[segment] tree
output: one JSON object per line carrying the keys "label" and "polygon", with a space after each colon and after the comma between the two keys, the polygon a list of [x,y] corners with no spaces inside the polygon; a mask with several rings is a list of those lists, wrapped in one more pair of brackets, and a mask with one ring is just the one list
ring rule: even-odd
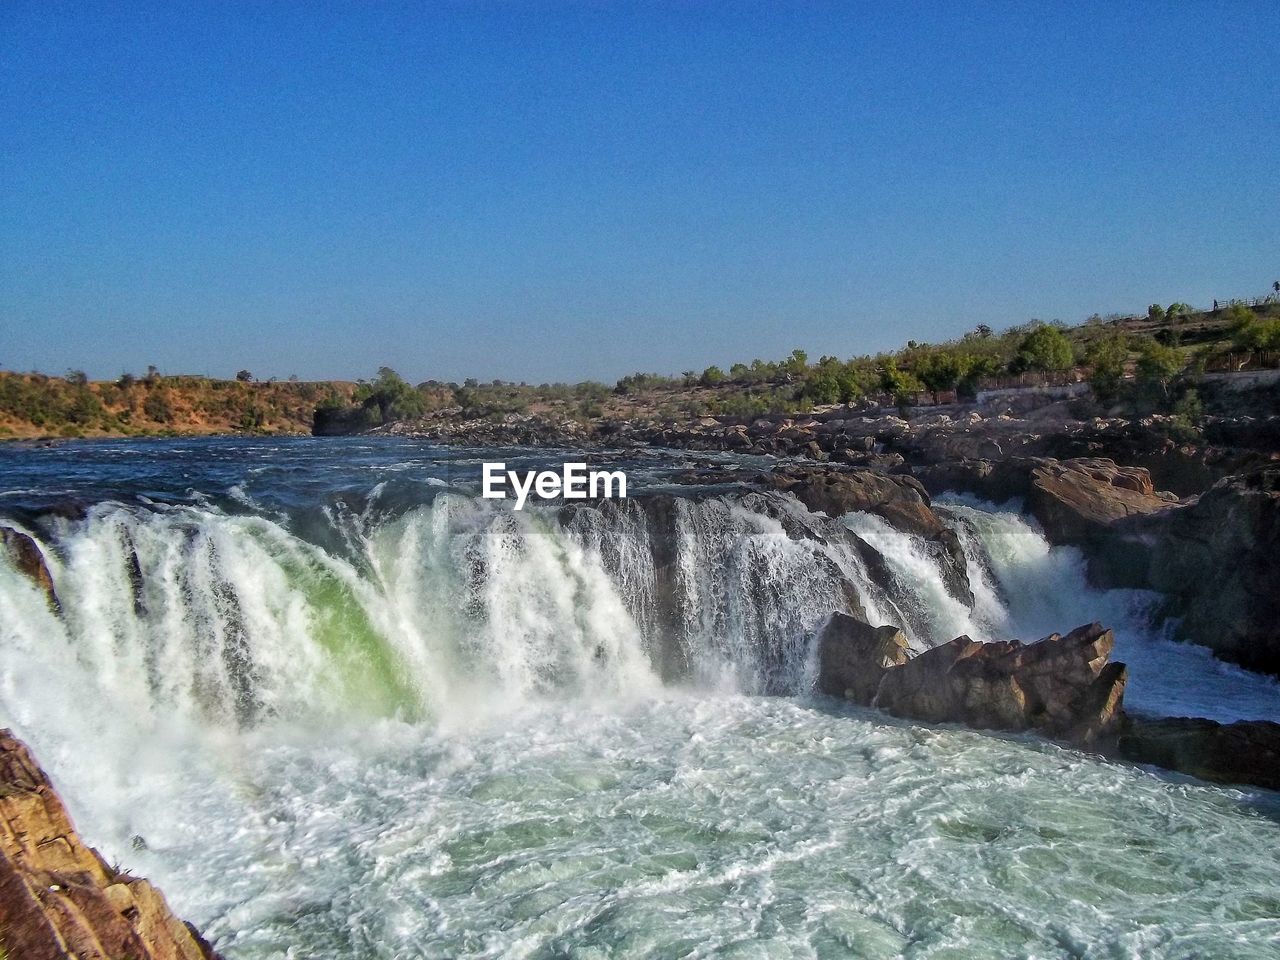
{"label": "tree", "polygon": [[797,400],[821,404],[849,403],[865,395],[865,390],[853,363],[842,363],[837,357],[824,356],[806,373],[803,385],[795,396]]}
{"label": "tree", "polygon": [[173,416],[173,412],[166,390],[156,390],[149,394],[143,404],[143,411],[148,418],[156,422],[165,423],[169,422]]}
{"label": "tree", "polygon": [[65,373],[65,378],[68,383],[75,386],[83,387],[88,385],[88,378],[85,372],[81,370],[70,369]]}
{"label": "tree", "polygon": [[1155,322],[1161,322],[1165,320],[1166,314],[1164,309],[1160,304],[1156,303],[1148,306],[1148,318]]}
{"label": "tree", "polygon": [[724,372],[717,366],[713,365],[706,368],[702,373],[699,382],[704,386],[715,386],[724,382],[726,378]]}
{"label": "tree", "polygon": [[806,400],[819,405],[834,404],[840,402],[840,384],[835,372],[828,368],[818,368],[810,372],[797,395],[797,399]]}
{"label": "tree", "polygon": [[878,371],[878,383],[883,392],[891,394],[901,408],[909,405],[911,398],[924,387],[915,376],[899,369],[895,360],[891,356],[881,364]]}
{"label": "tree", "polygon": [[1226,320],[1232,328],[1239,328],[1255,320],[1256,316],[1252,310],[1240,303],[1233,303],[1227,310]]}
{"label": "tree", "polygon": [[965,370],[956,386],[958,395],[973,398],[977,397],[979,382],[985,378],[997,376],[1001,370],[1001,364],[997,357],[993,355],[965,356]]}
{"label": "tree", "polygon": [[246,369],[242,369],[235,374],[235,379],[240,382],[252,382],[254,378],[251,372]]}
{"label": "tree", "polygon": [[1167,399],[1169,384],[1184,368],[1184,358],[1180,351],[1162,344],[1154,340],[1147,340],[1142,345],[1135,369],[1136,380],[1139,384],[1153,388],[1158,387],[1161,397]]}
{"label": "tree", "polygon": [[1015,360],[1022,369],[1038,370],[1046,372],[1066,370],[1073,365],[1074,357],[1073,350],[1070,342],[1060,330],[1051,326],[1041,325],[1028,332],[1019,345]]}
{"label": "tree", "polygon": [[1128,356],[1128,348],[1123,337],[1119,335],[1113,335],[1100,340],[1091,345],[1086,356],[1086,361],[1091,368],[1089,382],[1096,399],[1105,406],[1110,406],[1118,399]]}
{"label": "tree", "polygon": [[936,405],[940,392],[954,390],[963,376],[967,374],[968,358],[950,351],[936,351],[920,357],[915,364],[914,373],[931,393]]}
{"label": "tree", "polygon": [[1232,339],[1234,347],[1238,350],[1254,355],[1259,366],[1266,365],[1267,354],[1280,352],[1280,318],[1264,321],[1252,318],[1234,329]]}
{"label": "tree", "polygon": [[1273,284],[1273,289],[1276,294],[1280,294],[1280,280],[1276,280]]}
{"label": "tree", "polygon": [[397,420],[421,416],[425,407],[423,397],[391,368],[384,366],[379,369],[377,379],[370,383],[362,382],[355,394],[355,400],[370,411],[376,408],[379,422],[384,424]]}
{"label": "tree", "polygon": [[800,349],[795,349],[781,364],[783,370],[787,374],[793,377],[800,377],[804,375],[808,367],[807,353]]}

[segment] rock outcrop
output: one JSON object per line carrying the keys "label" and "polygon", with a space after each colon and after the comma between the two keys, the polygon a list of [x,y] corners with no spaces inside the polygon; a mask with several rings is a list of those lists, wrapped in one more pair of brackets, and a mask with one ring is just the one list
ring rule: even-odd
{"label": "rock outcrop", "polygon": [[1178,630],[1181,638],[1210,647],[1218,656],[1254,670],[1280,675],[1280,467],[1270,467],[1221,480],[1190,506],[1124,528],[1134,549],[1145,548],[1148,565],[1144,585],[1165,594],[1166,612],[1181,619]]}
{"label": "rock outcrop", "polygon": [[24,744],[6,730],[0,732],[0,945],[13,960],[217,960],[217,955],[192,927],[173,915],[160,892],[147,882],[108,866],[101,856],[79,838],[58,795]]}
{"label": "rock outcrop", "polygon": [[1020,496],[1051,542],[1092,548],[1108,540],[1117,523],[1131,517],[1155,513],[1169,508],[1178,501],[1172,495],[1156,493],[1146,468],[1120,466],[1106,458],[1084,458],[1062,461],[1045,458],[1014,458],[1002,461],[962,461],[921,468],[916,471],[926,489],[935,494],[947,490],[969,492],[998,503]]}
{"label": "rock outcrop", "polygon": [[855,617],[838,612],[831,615],[818,637],[819,663],[818,689],[823,693],[847,698],[864,705],[872,703],[886,672],[907,662],[910,655],[906,636],[900,629],[892,626],[873,627]]}
{"label": "rock outcrop", "polygon": [[1121,757],[1136,763],[1155,765],[1187,774],[1210,782],[1249,784],[1280,791],[1280,723],[1265,721],[1241,721],[1225,724],[1202,718],[1142,718],[1130,717],[1117,741],[1117,751]]}
{"label": "rock outcrop", "polygon": [[1045,530],[1046,536],[1053,543],[1092,546],[1102,541],[1118,520],[1133,516],[1153,513],[1167,508],[1176,498],[1159,496],[1153,488],[1149,472],[1145,468],[1122,467],[1107,459],[1078,459],[1061,462],[1050,460],[1037,461],[1030,469],[1026,501],[1028,509]]}
{"label": "rock outcrop", "polygon": [[904,641],[894,637],[893,628],[856,628],[845,620],[833,618],[821,635],[819,688],[827,692],[838,691],[856,701],[904,718],[936,723],[953,722],[976,728],[1015,731],[1032,730],[1050,737],[1081,745],[1097,743],[1115,731],[1121,719],[1126,670],[1124,664],[1107,661],[1115,641],[1112,632],[1095,623],[1079,627],[1065,636],[1054,634],[1030,645],[1012,641],[981,643],[964,636],[906,659]]}
{"label": "rock outcrop", "polygon": [[1029,731],[1135,763],[1161,767],[1212,782],[1251,785],[1280,791],[1280,722],[1246,721],[1224,724],[1203,718],[1130,716],[1123,711],[1126,665],[1108,660],[1114,643],[1112,632],[1095,623],[1027,645],[1014,641],[980,643],[963,636],[912,657],[904,633],[892,626],[873,627],[855,617],[836,612],[818,633],[818,691],[911,720],[932,723],[958,723],[978,730]]}
{"label": "rock outcrop", "polygon": [[51,576],[40,547],[29,535],[9,527],[0,526],[0,549],[6,551],[17,570],[33,581],[45,594],[52,608],[59,611],[60,605]]}

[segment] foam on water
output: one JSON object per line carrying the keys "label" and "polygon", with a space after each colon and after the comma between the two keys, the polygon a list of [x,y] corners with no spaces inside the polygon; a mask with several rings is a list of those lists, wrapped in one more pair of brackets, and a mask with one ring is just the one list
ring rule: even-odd
{"label": "foam on water", "polygon": [[1233,791],[1176,782],[1044,744],[952,730],[931,730],[801,700],[728,696],[666,697],[609,710],[564,704],[514,712],[501,723],[443,735],[429,726],[387,722],[326,737],[262,728],[164,778],[138,800],[150,850],[129,860],[159,880],[180,908],[207,924],[223,950],[233,958],[580,957],[780,956],[785,957],[1270,957],[1280,943],[1280,810],[1255,808]]}

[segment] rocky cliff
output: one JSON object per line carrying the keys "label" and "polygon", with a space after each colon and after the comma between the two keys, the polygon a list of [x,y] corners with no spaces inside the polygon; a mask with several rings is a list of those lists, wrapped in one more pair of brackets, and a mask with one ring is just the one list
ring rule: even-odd
{"label": "rocky cliff", "polygon": [[1165,595],[1167,612],[1180,618],[1179,631],[1184,638],[1211,647],[1218,656],[1254,670],[1280,675],[1280,528],[1280,467],[1256,470],[1220,481],[1187,507],[1125,525],[1122,530],[1134,533],[1131,543],[1147,547],[1146,584]]}
{"label": "rocky cliff", "polygon": [[58,794],[25,745],[6,730],[0,731],[0,955],[15,960],[215,960],[218,956],[193,927],[176,918],[155,886],[112,867],[79,837]]}

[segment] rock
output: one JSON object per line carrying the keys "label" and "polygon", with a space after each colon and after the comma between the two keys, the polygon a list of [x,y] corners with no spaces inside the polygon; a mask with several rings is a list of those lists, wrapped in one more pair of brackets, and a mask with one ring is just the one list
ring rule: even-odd
{"label": "rock", "polygon": [[884,710],[898,717],[930,723],[957,723],[977,729],[1032,731],[1076,745],[1091,747],[1136,763],[1155,765],[1212,782],[1245,784],[1280,790],[1280,722],[1242,721],[1224,725],[1204,718],[1151,718],[1127,716],[1123,711],[1126,665],[1108,660],[1114,643],[1112,632],[1095,623],[1027,645],[1014,641],[980,643],[963,636],[911,658],[906,637],[894,626],[873,627],[856,617],[833,613],[818,635],[818,691]]}
{"label": "rock", "polygon": [[928,722],[955,722],[979,729],[1031,730],[1076,744],[1091,744],[1113,731],[1121,719],[1126,670],[1124,664],[1107,662],[1115,640],[1111,631],[1096,623],[1077,628],[1065,636],[1052,635],[1028,646],[1016,641],[980,643],[963,636],[885,671],[872,704],[896,716]]}
{"label": "rock", "polygon": [[1226,725],[1202,718],[1163,718],[1153,719],[1130,717],[1117,742],[1117,752],[1124,758],[1136,763],[1160,766],[1213,782],[1249,784],[1269,789],[1280,789],[1280,724],[1267,721],[1240,721]]}
{"label": "rock", "polygon": [[1219,657],[1252,669],[1280,676],[1280,517],[1280,467],[1269,467],[1219,481],[1193,504],[1125,527],[1136,549],[1145,545],[1149,562],[1145,584],[1165,595],[1165,613],[1180,618],[1179,637],[1210,647]]}
{"label": "rock", "polygon": [[160,892],[147,882],[109,867],[100,855],[81,841],[56,791],[24,745],[7,730],[0,731],[0,927],[7,956],[16,960],[118,960],[217,960],[217,955],[192,927],[173,916]]}
{"label": "rock", "polygon": [[1177,498],[1155,493],[1149,472],[1142,468],[1123,467],[1105,458],[1084,458],[1062,461],[1045,458],[1013,458],[1001,461],[970,461],[931,465],[915,470],[924,487],[935,494],[947,490],[969,492],[997,503],[1018,497],[1025,499],[1026,508],[1041,525],[1050,543],[1093,547],[1105,541],[1117,523],[1133,516],[1152,514],[1170,508]]}
{"label": "rock", "polygon": [[1030,470],[1027,508],[1041,524],[1050,543],[1090,545],[1102,539],[1117,521],[1135,515],[1152,513],[1169,508],[1170,499],[1156,495],[1148,471],[1142,468],[1122,467],[1107,459],[1078,459],[1061,462],[1050,460],[1039,461]]}
{"label": "rock", "polygon": [[56,611],[60,611],[61,607],[52,578],[39,545],[28,535],[12,528],[0,526],[0,548],[7,551],[14,566],[40,588],[44,593],[51,607]]}
{"label": "rock", "polygon": [[821,692],[850,699],[862,705],[871,705],[886,669],[904,664],[909,657],[907,639],[900,629],[892,626],[873,627],[857,618],[841,613],[833,613],[818,636],[819,665],[818,688]]}
{"label": "rock", "polygon": [[1018,458],[998,462],[974,461],[918,467],[915,472],[929,492],[960,489],[999,503],[1020,495],[1052,543],[1078,545],[1086,551],[1091,579],[1102,586],[1152,589],[1164,594],[1163,613],[1178,620],[1177,633],[1182,639],[1209,647],[1222,658],[1254,670],[1280,675],[1280,542],[1280,466],[1272,464],[1221,480],[1197,499],[1181,504],[1170,495],[1156,492],[1148,470],[1121,466],[1108,459],[1088,458],[1063,461]]}

